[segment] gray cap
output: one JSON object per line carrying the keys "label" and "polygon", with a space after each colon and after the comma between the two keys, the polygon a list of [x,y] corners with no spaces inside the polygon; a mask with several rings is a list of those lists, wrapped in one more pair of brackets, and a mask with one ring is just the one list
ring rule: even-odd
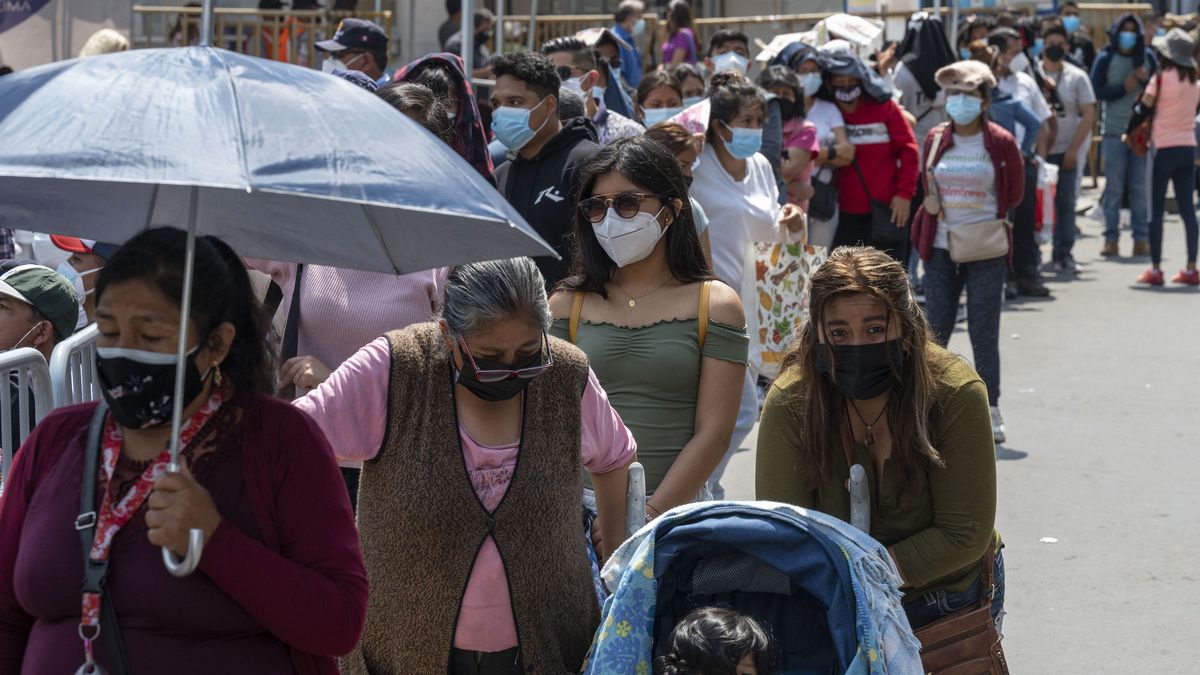
{"label": "gray cap", "polygon": [[1182,67],[1195,69],[1197,65],[1195,57],[1195,43],[1188,33],[1179,28],[1173,28],[1164,35],[1154,37],[1151,44],[1156,51],[1170,61]]}

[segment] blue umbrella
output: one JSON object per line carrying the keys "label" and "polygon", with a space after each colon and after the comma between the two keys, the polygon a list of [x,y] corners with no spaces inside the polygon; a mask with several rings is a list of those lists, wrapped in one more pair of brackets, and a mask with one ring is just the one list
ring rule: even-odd
{"label": "blue umbrella", "polygon": [[[203,44],[199,47],[138,50],[56,63],[0,78],[0,221],[6,226],[119,242],[149,227],[168,225],[186,228],[189,234],[181,315],[189,316],[195,236],[218,235],[244,255],[397,274],[466,262],[526,255],[556,255],[499,193],[444,143],[380,99],[342,79],[300,67],[232,53]],[[186,331],[180,329],[170,471],[177,471]],[[182,561],[164,547],[164,562],[171,573],[183,577],[196,568],[203,543],[201,530],[191,530],[188,554]],[[211,22],[207,1],[201,35],[208,38]]]}

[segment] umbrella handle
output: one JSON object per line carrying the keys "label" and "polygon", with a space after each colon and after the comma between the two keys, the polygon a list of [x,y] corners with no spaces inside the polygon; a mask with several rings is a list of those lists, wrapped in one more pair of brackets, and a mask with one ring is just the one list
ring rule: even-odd
{"label": "umbrella handle", "polygon": [[189,532],[189,543],[187,553],[183,559],[179,558],[166,547],[162,547],[162,555],[164,564],[169,573],[178,578],[186,577],[192,573],[198,566],[201,557],[204,541],[204,533],[202,529],[192,528]]}

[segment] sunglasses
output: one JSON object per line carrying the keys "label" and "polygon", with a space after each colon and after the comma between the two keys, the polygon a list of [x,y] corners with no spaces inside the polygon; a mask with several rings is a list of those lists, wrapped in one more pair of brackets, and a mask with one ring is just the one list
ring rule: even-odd
{"label": "sunglasses", "polygon": [[460,338],[460,345],[475,373],[476,379],[482,383],[497,383],[515,377],[521,379],[532,379],[541,375],[551,368],[554,362],[552,352],[549,347],[547,335],[543,332],[542,339],[542,354],[545,361],[542,365],[519,369],[480,370],[477,366],[469,348],[464,339]]}
{"label": "sunglasses", "polygon": [[614,209],[621,218],[633,218],[640,210],[641,201],[651,198],[659,199],[665,204],[667,197],[663,195],[643,193],[622,192],[614,195],[594,196],[580,201],[578,207],[581,214],[588,222],[595,224],[603,221],[609,208]]}

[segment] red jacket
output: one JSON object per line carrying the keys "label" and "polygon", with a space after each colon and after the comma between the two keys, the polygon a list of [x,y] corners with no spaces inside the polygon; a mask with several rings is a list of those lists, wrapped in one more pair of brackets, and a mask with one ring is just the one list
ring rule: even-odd
{"label": "red jacket", "polygon": [[[855,160],[873,199],[887,206],[895,196],[911,200],[915,195],[919,170],[916,139],[898,104],[890,100],[880,104],[863,95],[861,105],[852,113],[843,113],[846,131],[850,141],[855,147]],[[842,212],[853,214],[865,214],[870,212],[870,205],[863,188],[863,183],[853,165],[840,168],[838,175],[839,206]]]}
{"label": "red jacket", "polygon": [[[1024,195],[1024,162],[1019,148],[1011,134],[994,122],[987,122],[982,131],[985,150],[992,159],[995,177],[995,187],[998,219],[1005,218],[1021,202]],[[937,232],[938,218],[926,212],[922,204],[918,209],[914,218],[911,233],[911,240],[923,260],[929,260]],[[922,155],[927,160],[921,169],[926,194],[929,194],[928,173],[925,169],[935,136],[940,130],[943,135],[937,156],[931,161],[935,165],[946,151],[953,147],[953,133],[951,124],[947,123],[930,130],[925,140]],[[1010,231],[1010,255],[1011,251],[1011,235]]]}

